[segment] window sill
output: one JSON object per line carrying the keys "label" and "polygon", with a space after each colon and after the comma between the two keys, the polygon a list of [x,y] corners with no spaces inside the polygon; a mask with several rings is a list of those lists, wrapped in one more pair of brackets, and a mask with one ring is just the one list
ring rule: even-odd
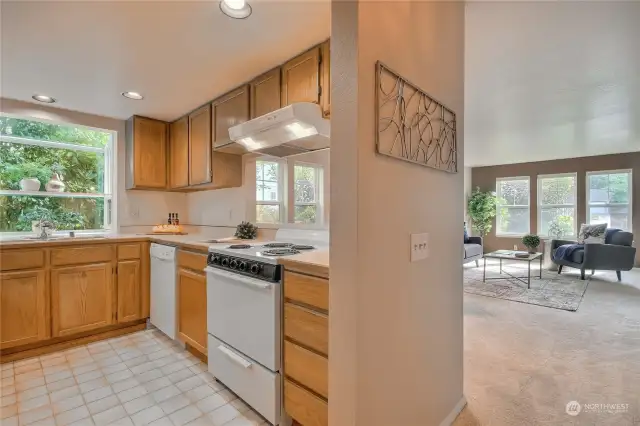
{"label": "window sill", "polygon": [[499,238],[521,238],[525,236],[530,234],[497,234],[496,232],[495,236]]}

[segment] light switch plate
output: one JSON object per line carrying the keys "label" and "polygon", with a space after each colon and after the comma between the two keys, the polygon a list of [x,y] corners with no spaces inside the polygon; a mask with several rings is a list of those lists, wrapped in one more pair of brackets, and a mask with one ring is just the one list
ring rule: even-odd
{"label": "light switch plate", "polygon": [[411,262],[419,261],[427,258],[429,254],[429,246],[428,241],[429,233],[420,233],[418,234],[411,234],[411,248],[410,246],[411,254]]}

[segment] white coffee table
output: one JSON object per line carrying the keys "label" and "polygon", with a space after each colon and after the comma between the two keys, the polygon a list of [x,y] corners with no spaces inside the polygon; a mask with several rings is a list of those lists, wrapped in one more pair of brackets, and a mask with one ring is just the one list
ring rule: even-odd
{"label": "white coffee table", "polygon": [[[527,284],[527,288],[530,289],[531,277],[531,262],[538,259],[540,263],[539,279],[542,279],[542,266],[543,254],[539,252],[533,253],[526,253],[527,257],[518,257],[514,254],[524,252],[518,252],[511,250],[499,250],[485,254],[484,253],[483,282],[489,280],[493,280],[516,279],[522,283]],[[502,269],[502,260],[525,261],[528,263],[528,275],[521,277],[515,276],[507,272]],[[507,277],[500,277],[486,278],[486,260],[487,258],[500,260],[500,274],[506,273]]]}

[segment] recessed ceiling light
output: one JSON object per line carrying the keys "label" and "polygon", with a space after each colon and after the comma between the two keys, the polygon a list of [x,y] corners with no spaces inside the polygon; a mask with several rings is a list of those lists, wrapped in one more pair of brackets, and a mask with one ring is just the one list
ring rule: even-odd
{"label": "recessed ceiling light", "polygon": [[122,92],[122,96],[123,96],[130,99],[137,100],[142,100],[143,98],[143,97],[140,93],[131,91],[125,91],[127,92]]}
{"label": "recessed ceiling light", "polygon": [[33,95],[32,98],[33,99],[40,102],[45,103],[55,103],[56,101],[57,100],[53,98],[45,95],[36,94],[38,95]]}
{"label": "recessed ceiling light", "polygon": [[251,6],[244,0],[220,0],[220,8],[223,13],[228,16],[235,19],[244,19],[250,16],[252,12]]}

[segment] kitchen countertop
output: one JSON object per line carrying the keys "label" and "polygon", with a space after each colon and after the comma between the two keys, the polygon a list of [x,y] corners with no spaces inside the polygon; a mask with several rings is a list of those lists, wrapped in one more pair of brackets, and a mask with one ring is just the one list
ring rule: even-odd
{"label": "kitchen countertop", "polygon": [[324,278],[329,278],[329,249],[320,249],[315,251],[303,252],[296,255],[280,258],[278,263],[284,266],[286,270],[307,274]]}
{"label": "kitchen countertop", "polygon": [[26,240],[17,238],[13,239],[0,239],[0,250],[4,249],[23,248],[42,248],[46,247],[85,244],[105,244],[117,242],[126,242],[147,241],[175,246],[186,249],[204,252],[207,252],[209,247],[217,239],[198,234],[178,235],[160,235],[138,234],[105,234],[100,236],[89,236],[85,237],[81,235],[74,238],[57,239],[47,240]]}

